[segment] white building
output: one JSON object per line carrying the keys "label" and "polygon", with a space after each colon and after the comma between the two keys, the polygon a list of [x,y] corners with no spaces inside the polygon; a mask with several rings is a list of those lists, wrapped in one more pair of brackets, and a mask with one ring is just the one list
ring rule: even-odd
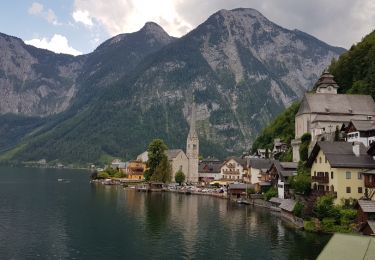
{"label": "white building", "polygon": [[175,182],[175,176],[178,171],[182,171],[185,175],[186,177],[188,174],[188,159],[185,153],[180,149],[174,149],[170,150],[167,150],[166,153],[170,164],[172,169],[172,173],[171,180],[173,182]]}
{"label": "white building", "polygon": [[363,143],[366,147],[369,147],[374,141],[375,143],[375,121],[371,120],[352,120],[349,124],[345,129],[346,135],[346,141],[349,142],[359,142]]}
{"label": "white building", "polygon": [[221,168],[221,174],[222,178],[226,180],[241,181],[246,177],[248,172],[247,169],[247,159],[244,159],[236,157],[228,157],[230,158],[226,159]]}
{"label": "white building", "polygon": [[217,159],[213,158],[208,158],[199,162],[198,172],[199,176],[199,181],[204,182],[208,182],[222,179],[221,168],[223,164],[223,162]]}
{"label": "white building", "polygon": [[295,138],[292,142],[293,150],[293,160],[297,162],[299,159],[299,146],[302,135],[306,133],[310,133],[312,137],[312,146],[323,137],[332,136],[336,130],[337,126],[340,130],[344,123],[348,123],[352,120],[367,120],[375,117],[375,103],[370,95],[357,95],[337,94],[337,90],[339,87],[334,80],[332,75],[325,71],[315,85],[316,93],[305,93],[298,111],[295,118]]}

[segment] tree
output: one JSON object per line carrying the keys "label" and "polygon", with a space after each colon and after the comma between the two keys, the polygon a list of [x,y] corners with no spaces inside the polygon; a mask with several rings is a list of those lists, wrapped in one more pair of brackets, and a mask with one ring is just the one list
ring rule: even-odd
{"label": "tree", "polygon": [[184,182],[186,178],[184,173],[180,170],[176,173],[175,177],[175,181],[177,184],[178,182],[180,186],[183,182]]}
{"label": "tree", "polygon": [[311,182],[310,169],[306,167],[306,162],[302,161],[301,160],[298,164],[297,171],[297,176],[293,176],[290,180],[290,184],[291,188],[295,190],[295,192],[300,194],[309,195],[311,190]]}
{"label": "tree", "polygon": [[311,140],[311,135],[310,133],[306,133],[302,135],[301,140],[301,144],[299,149],[300,155],[300,160],[303,161],[307,161],[308,157],[308,150]]}
{"label": "tree", "polygon": [[156,171],[157,168],[165,158],[168,162],[165,152],[167,149],[167,147],[163,141],[164,140],[158,139],[154,139],[149,145],[147,150],[148,152],[148,158],[147,165],[148,169],[144,174],[145,180],[147,181],[151,180]]}
{"label": "tree", "polygon": [[317,199],[314,209],[314,212],[317,218],[319,218],[321,220],[324,218],[329,217],[338,218],[339,216],[339,211],[334,205],[334,199],[332,196],[324,195],[326,196],[322,196]]}
{"label": "tree", "polygon": [[334,141],[340,141],[340,131],[338,126],[336,126],[335,132]]}
{"label": "tree", "polygon": [[159,165],[157,165],[157,166],[153,175],[152,175],[150,180],[160,182],[167,183],[171,181],[172,169],[167,157],[168,156],[164,156],[161,161]]}

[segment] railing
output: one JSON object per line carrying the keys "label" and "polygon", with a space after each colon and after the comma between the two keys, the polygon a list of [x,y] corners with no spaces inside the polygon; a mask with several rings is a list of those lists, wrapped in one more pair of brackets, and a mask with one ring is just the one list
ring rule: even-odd
{"label": "railing", "polygon": [[223,174],[227,174],[229,175],[233,174],[238,175],[241,173],[237,170],[238,171],[233,171],[225,170],[224,169]]}
{"label": "railing", "polygon": [[329,177],[327,176],[312,176],[312,181],[314,182],[325,183],[329,183]]}
{"label": "railing", "polygon": [[368,180],[366,177],[365,179],[365,187],[368,188],[375,188],[375,181],[371,180]]}

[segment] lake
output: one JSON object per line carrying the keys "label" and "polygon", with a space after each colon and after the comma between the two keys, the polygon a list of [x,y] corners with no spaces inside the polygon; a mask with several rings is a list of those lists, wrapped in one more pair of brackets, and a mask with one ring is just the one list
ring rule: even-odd
{"label": "lake", "polygon": [[[89,171],[52,169],[16,168],[1,167],[0,172],[0,259],[206,259],[315,259],[331,236],[308,233],[291,228],[275,214],[265,209],[233,203],[214,197],[168,193],[143,193],[112,186],[103,186],[89,183]],[[56,181],[60,178],[69,179],[68,183]]]}

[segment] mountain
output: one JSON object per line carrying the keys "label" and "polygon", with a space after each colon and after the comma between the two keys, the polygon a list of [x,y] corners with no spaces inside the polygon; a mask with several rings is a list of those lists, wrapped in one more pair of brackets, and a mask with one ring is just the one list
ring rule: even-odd
{"label": "mountain", "polygon": [[[375,100],[375,30],[362,39],[362,41],[354,45],[346,52],[340,56],[338,60],[333,60],[329,67],[330,72],[334,77],[339,86],[338,92],[342,94],[360,94],[371,95]],[[262,130],[256,139],[253,146],[253,150],[265,147],[272,148],[274,138],[280,138],[288,142],[295,137],[294,119],[299,107],[299,103],[295,103],[295,104],[276,117],[269,125]]]}
{"label": "mountain", "polygon": [[222,10],[212,15],[203,23],[182,38],[176,39],[169,36],[156,24],[148,23],[139,32],[117,36],[102,44],[92,53],[75,59],[82,60],[81,70],[76,79],[77,92],[65,111],[53,116],[42,127],[25,137],[17,147],[6,154],[3,158],[25,161],[43,158],[68,162],[96,162],[112,156],[130,158],[143,151],[153,138],[160,137],[172,148],[184,147],[188,128],[189,108],[193,98],[197,104],[197,125],[203,155],[213,154],[220,157],[249,148],[260,129],[294,100],[298,99],[309,88],[332,59],[338,57],[345,49],[330,46],[303,32],[283,28],[271,22],[254,9],[236,9],[231,11]]}

